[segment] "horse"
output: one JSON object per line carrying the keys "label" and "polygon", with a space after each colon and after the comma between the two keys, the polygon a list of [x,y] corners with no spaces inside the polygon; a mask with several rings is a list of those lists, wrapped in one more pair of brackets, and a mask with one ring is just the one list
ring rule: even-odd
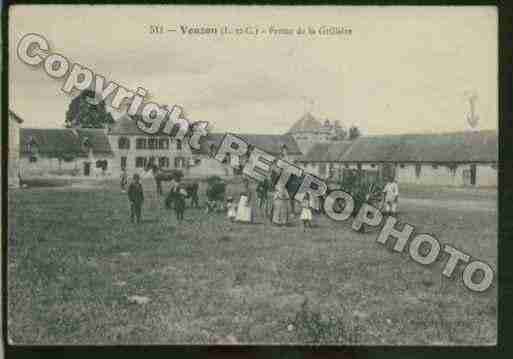
{"label": "horse", "polygon": [[163,192],[162,187],[162,182],[168,182],[173,180],[179,182],[183,177],[183,173],[179,170],[174,169],[170,170],[164,170],[160,168],[157,165],[153,164],[147,167],[146,171],[151,170],[154,178],[156,182],[156,186],[158,195],[162,195]]}

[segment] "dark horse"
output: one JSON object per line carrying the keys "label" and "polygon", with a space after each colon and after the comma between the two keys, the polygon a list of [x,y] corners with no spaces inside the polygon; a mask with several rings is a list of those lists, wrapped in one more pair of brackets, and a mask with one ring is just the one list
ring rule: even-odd
{"label": "dark horse", "polygon": [[[176,169],[168,170],[161,170],[158,166],[154,165],[149,165],[146,171],[151,170],[156,182],[157,191],[158,195],[163,195],[162,182],[168,182],[173,180],[180,183],[184,175],[183,175],[182,171]],[[198,197],[199,185],[196,181],[191,183],[188,183],[185,187],[187,194],[186,198],[191,200],[191,207],[199,208],[199,199]],[[165,201],[168,206],[173,201],[174,197],[173,193],[175,189],[171,189],[172,192]]]}

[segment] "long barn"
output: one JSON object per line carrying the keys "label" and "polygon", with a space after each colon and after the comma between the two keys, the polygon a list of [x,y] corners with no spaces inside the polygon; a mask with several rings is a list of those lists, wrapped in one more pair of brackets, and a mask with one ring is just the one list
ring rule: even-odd
{"label": "long barn", "polygon": [[493,130],[434,134],[416,134],[369,136],[359,138],[353,141],[346,141],[329,144],[317,144],[298,161],[306,170],[326,179],[330,178],[336,179],[342,176],[344,168],[371,170],[394,174],[399,183],[409,183],[427,185],[462,186],[496,187],[498,175],[498,139],[497,132]]}

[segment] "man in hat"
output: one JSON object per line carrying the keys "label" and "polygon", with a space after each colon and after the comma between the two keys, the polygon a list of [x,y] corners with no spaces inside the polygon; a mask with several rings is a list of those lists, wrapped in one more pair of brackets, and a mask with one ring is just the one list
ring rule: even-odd
{"label": "man in hat", "polygon": [[130,202],[131,216],[131,221],[133,224],[134,218],[139,225],[141,218],[141,214],[142,204],[144,200],[143,190],[140,181],[140,177],[137,173],[133,175],[133,179],[128,188],[128,197]]}

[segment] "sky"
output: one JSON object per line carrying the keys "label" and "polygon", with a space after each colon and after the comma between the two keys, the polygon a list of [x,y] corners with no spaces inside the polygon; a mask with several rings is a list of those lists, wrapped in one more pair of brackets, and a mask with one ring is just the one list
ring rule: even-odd
{"label": "sky", "polygon": [[[470,129],[466,119],[469,110],[468,93],[477,93],[476,111],[479,116],[478,129],[496,129],[498,120],[498,98],[497,13],[495,7],[282,7],[190,6],[18,5],[10,7],[9,44],[9,107],[25,120],[24,127],[62,127],[71,98],[60,90],[64,80],[50,78],[41,67],[33,68],[23,63],[16,55],[17,42],[27,33],[40,33],[50,42],[50,52],[58,53],[132,90],[143,87],[151,94],[151,100],[163,105],[182,105],[192,121],[208,121],[216,131],[283,134],[308,110],[321,119],[339,120],[345,126],[358,125],[366,135],[462,131]],[[179,25],[225,26],[244,25],[295,29],[299,26],[318,28],[323,25],[334,25],[352,29],[351,35],[311,36],[287,35],[181,35]],[[156,34],[149,34],[149,26],[156,24],[179,31]]]}

